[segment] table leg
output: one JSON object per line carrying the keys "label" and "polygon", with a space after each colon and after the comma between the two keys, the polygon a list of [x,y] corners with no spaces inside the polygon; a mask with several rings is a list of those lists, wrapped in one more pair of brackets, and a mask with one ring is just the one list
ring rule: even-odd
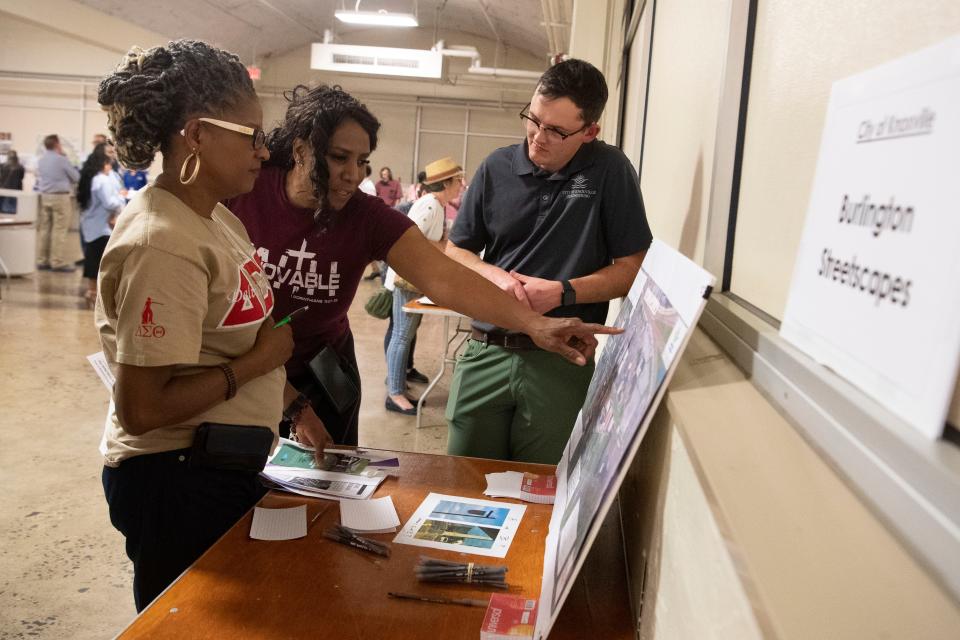
{"label": "table leg", "polygon": [[422,420],[423,404],[427,396],[436,385],[444,374],[448,360],[448,351],[450,342],[449,335],[449,328],[450,320],[449,316],[443,316],[444,327],[443,332],[444,348],[441,360],[441,365],[439,370],[436,375],[432,378],[424,391],[419,398],[417,404],[417,429],[422,428]]}

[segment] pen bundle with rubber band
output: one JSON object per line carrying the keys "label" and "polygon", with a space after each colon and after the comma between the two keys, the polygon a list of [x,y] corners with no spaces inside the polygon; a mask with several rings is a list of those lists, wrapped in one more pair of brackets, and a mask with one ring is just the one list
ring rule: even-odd
{"label": "pen bundle with rubber band", "polygon": [[438,582],[476,584],[503,589],[507,589],[509,585],[505,582],[506,566],[492,565],[481,565],[443,560],[425,556],[421,556],[419,562],[415,568],[416,577],[423,582]]}
{"label": "pen bundle with rubber band", "polygon": [[357,535],[352,529],[337,524],[323,532],[324,537],[333,541],[381,556],[386,557],[390,557],[391,551],[390,546],[384,543]]}

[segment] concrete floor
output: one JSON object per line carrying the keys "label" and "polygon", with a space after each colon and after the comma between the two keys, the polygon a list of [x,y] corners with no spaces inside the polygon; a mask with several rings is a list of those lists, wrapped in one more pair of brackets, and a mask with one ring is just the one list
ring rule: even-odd
{"label": "concrete floor", "polygon": [[[0,564],[0,640],[19,638],[106,638],[118,633],[135,615],[131,588],[132,570],[124,552],[122,537],[110,524],[100,482],[101,459],[97,449],[109,396],[84,357],[100,350],[90,311],[83,309],[80,275],[45,272],[3,283],[0,310],[0,472]],[[360,445],[372,447],[433,453],[445,452],[446,432],[443,416],[450,374],[432,391],[424,418],[425,427],[417,431],[414,418],[384,411],[384,381],[386,370],[381,343],[387,323],[365,315],[362,304],[378,285],[363,281],[350,314],[365,392],[360,417]],[[440,366],[442,319],[426,316],[419,332],[415,366],[431,376]],[[424,385],[412,385],[412,393],[419,393]]]}

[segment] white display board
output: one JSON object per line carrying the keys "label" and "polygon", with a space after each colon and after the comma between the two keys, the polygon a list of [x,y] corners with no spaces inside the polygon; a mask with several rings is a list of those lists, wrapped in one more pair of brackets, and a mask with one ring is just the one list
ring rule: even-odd
{"label": "white display board", "polygon": [[960,92],[960,36],[937,45],[835,83],[830,96],[812,193],[781,330],[782,337],[868,394],[932,439],[941,435],[960,357]]}
{"label": "white display board", "polygon": [[545,548],[544,571],[535,638],[544,639],[552,627],[627,472],[712,289],[714,277],[676,251],[656,239],[648,253],[616,320],[616,326],[625,328],[624,334],[610,337],[599,359],[582,409],[557,469],[557,491]]}

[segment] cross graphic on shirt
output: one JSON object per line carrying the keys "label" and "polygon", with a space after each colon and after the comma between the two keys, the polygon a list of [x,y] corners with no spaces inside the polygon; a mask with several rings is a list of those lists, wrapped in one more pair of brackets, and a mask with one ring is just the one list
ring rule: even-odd
{"label": "cross graphic on shirt", "polygon": [[291,257],[297,258],[297,263],[296,270],[302,270],[302,263],[304,259],[312,258],[317,254],[314,252],[306,252],[307,241],[304,239],[299,251],[288,249],[286,253]]}

